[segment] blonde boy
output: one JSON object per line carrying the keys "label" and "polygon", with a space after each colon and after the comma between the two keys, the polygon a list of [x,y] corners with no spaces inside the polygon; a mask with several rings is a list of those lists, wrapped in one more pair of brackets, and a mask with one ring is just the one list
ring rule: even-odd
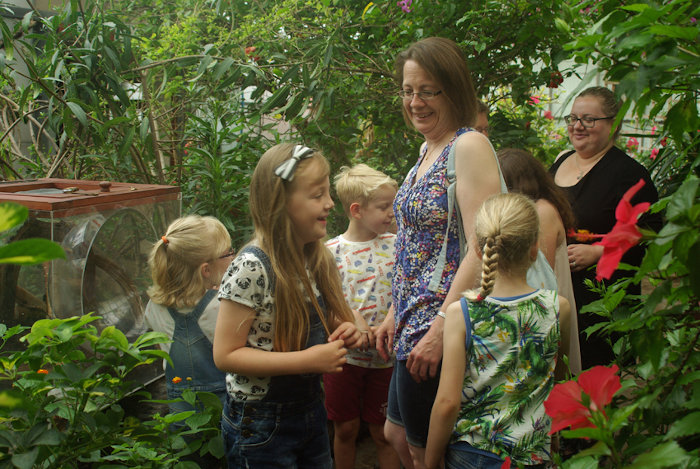
{"label": "blonde boy", "polygon": [[343,167],[335,178],[335,190],[349,220],[347,231],[325,243],[335,257],[342,280],[345,297],[353,310],[362,317],[369,327],[366,332],[370,339],[370,349],[348,351],[347,362],[340,374],[324,375],[324,386],[328,416],[334,423],[334,456],[336,469],[354,468],[356,443],[362,420],[367,422],[370,433],[377,447],[380,469],[399,469],[399,460],[397,454],[384,438],[383,429],[386,413],[388,389],[392,374],[393,362],[388,363],[381,359],[374,347],[373,330],[382,323],[391,305],[391,274],[394,261],[394,234],[390,232],[394,225],[393,203],[398,187],[395,180],[363,163],[352,167]]}

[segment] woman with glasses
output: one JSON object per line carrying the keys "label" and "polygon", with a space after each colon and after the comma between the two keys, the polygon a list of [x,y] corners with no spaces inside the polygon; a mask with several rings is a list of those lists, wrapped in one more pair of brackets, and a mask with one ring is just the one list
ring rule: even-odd
{"label": "woman with glasses", "polygon": [[[611,90],[604,87],[590,87],[579,94],[573,104],[570,114],[564,117],[573,150],[562,152],[550,168],[556,184],[564,190],[571,204],[576,219],[575,230],[606,235],[616,223],[615,210],[624,193],[642,178],[646,183],[632,200],[633,205],[645,201],[653,203],[658,200],[658,194],[647,170],[614,144],[621,126],[612,129],[621,105]],[[576,305],[579,309],[601,297],[586,288],[585,279],[595,279],[595,267],[603,251],[603,246],[595,246],[590,242],[569,239],[568,252]],[[580,338],[582,370],[597,365],[608,365],[615,357],[607,339],[598,334],[586,338],[585,329],[601,320],[598,316],[591,314],[578,314],[578,327]],[[642,246],[637,246],[626,253],[621,260],[625,263],[639,266],[644,253]],[[640,220],[640,225],[656,229],[660,228],[660,215],[647,215]],[[606,283],[610,284],[627,274],[617,270],[615,275]],[[628,289],[629,294],[640,294],[639,290]]]}
{"label": "woman with glasses", "polygon": [[[477,285],[481,262],[474,251],[469,249],[461,261],[458,234],[459,215],[455,212],[449,217],[447,189],[449,185],[446,169],[448,154],[453,148],[456,167],[456,197],[465,235],[471,237],[476,210],[487,197],[501,191],[496,157],[488,138],[471,128],[477,117],[477,100],[464,55],[453,41],[442,38],[427,38],[415,43],[397,56],[396,71],[403,114],[408,126],[418,131],[424,139],[416,162],[397,193],[393,208],[397,224],[396,255],[392,280],[393,314],[389,314],[377,332],[377,348],[385,359],[395,350],[396,360],[389,392],[385,436],[399,454],[405,468],[423,467],[431,408],[438,386],[444,313],[448,305],[459,299],[460,293]],[[448,240],[444,268],[440,264],[440,254],[446,234]]]}

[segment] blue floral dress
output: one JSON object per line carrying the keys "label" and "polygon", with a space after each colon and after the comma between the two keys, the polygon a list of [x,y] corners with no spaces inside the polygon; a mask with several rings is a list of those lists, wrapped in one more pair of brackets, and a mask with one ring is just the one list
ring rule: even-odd
{"label": "blue floral dress", "polygon": [[457,137],[471,129],[461,128],[424,175],[416,181],[416,173],[425,155],[424,151],[399,188],[394,204],[394,211],[397,224],[397,236],[395,244],[396,260],[392,277],[392,294],[395,311],[395,348],[397,360],[407,360],[410,352],[427,331],[446,296],[458,268],[460,259],[457,221],[457,213],[453,214],[448,235],[447,260],[438,292],[430,291],[428,287],[443,245],[447,224],[448,211],[446,166],[448,154]]}

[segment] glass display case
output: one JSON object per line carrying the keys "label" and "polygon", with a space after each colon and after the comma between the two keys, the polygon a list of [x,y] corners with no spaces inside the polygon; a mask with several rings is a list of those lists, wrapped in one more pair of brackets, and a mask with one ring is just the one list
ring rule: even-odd
{"label": "glass display case", "polygon": [[146,331],[143,314],[148,298],[146,291],[151,282],[147,261],[152,244],[164,233],[167,226],[181,214],[181,195],[178,187],[171,186],[56,179],[46,179],[0,183],[0,202],[14,202],[27,206],[30,216],[9,241],[39,237],[50,239],[63,247],[67,257],[36,266],[0,265],[0,321],[9,326],[19,324],[30,326],[38,319],[49,317],[65,318],[94,312],[102,318],[97,324],[98,330],[113,324],[132,340]]}

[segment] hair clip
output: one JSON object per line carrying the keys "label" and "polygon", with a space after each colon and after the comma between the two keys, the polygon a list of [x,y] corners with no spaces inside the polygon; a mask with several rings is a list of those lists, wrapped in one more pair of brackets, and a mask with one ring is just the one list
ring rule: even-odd
{"label": "hair clip", "polygon": [[480,294],[479,293],[476,297],[476,301],[479,302],[483,301],[485,298]]}
{"label": "hair clip", "polygon": [[161,238],[163,242],[164,245],[166,245],[170,242],[169,241],[164,234],[162,237],[161,235]]}
{"label": "hair clip", "polygon": [[292,154],[291,158],[278,165],[274,173],[283,180],[288,181],[292,181],[294,176],[294,172],[297,165],[300,160],[308,158],[313,154],[313,150],[302,145],[296,145]]}

